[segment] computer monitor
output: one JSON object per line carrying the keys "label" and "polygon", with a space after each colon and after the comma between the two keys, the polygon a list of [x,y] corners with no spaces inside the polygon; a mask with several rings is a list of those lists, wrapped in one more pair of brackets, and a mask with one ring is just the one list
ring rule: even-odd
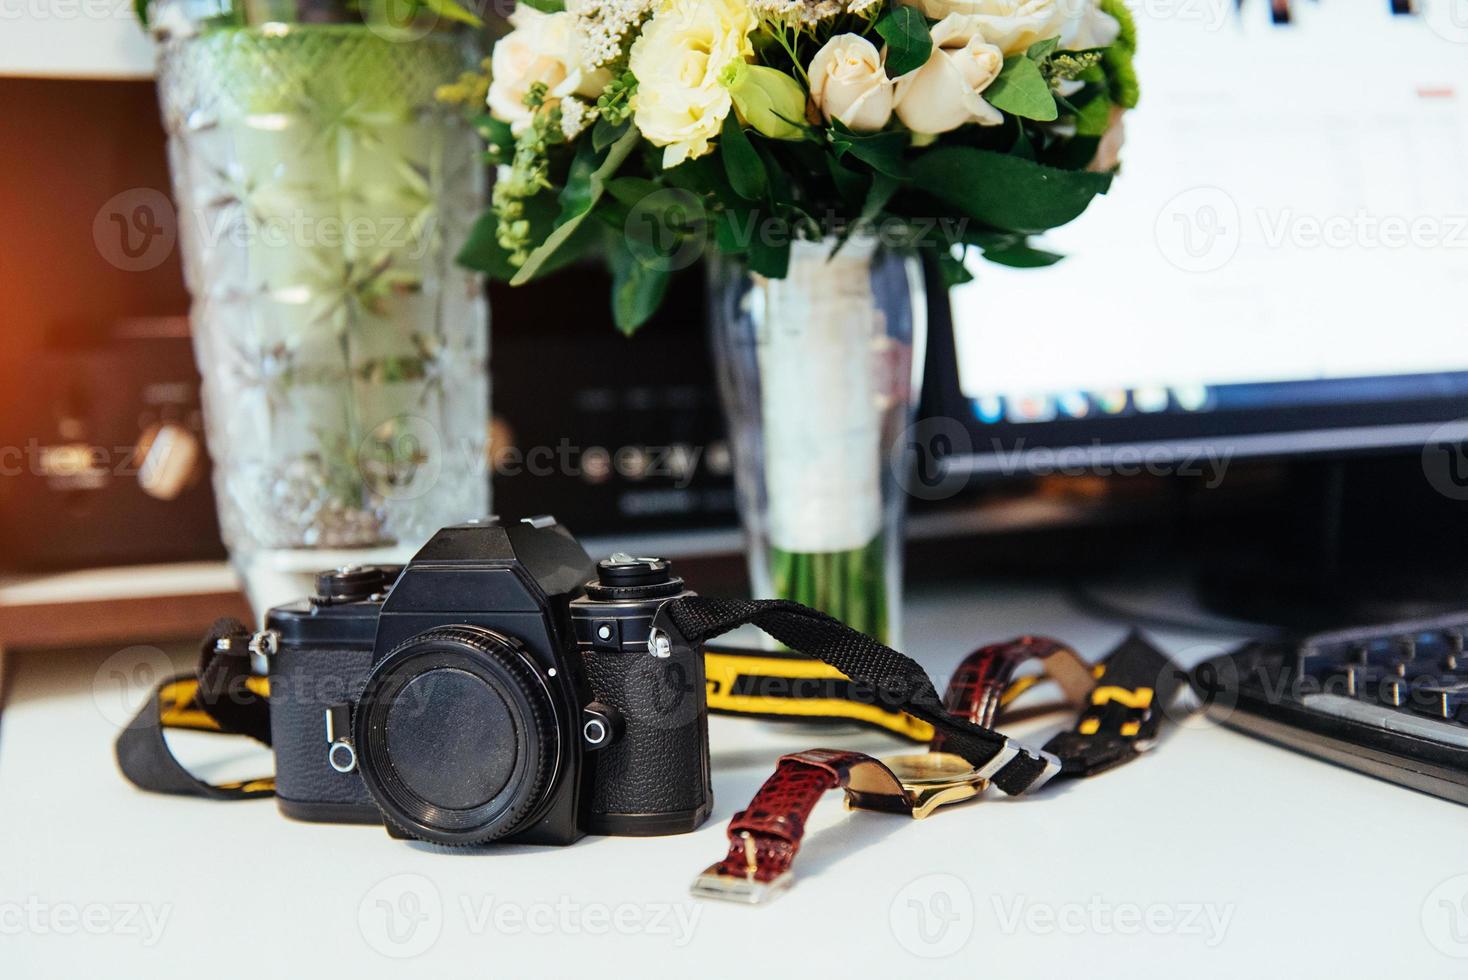
{"label": "computer monitor", "polygon": [[953,290],[951,368],[930,374],[935,407],[966,430],[946,462],[949,469],[977,474],[1035,473],[1069,466],[1158,465],[1192,458],[1342,452],[1426,444],[1443,423],[1468,416],[1468,30],[1442,12],[1454,4],[1441,0],[1419,15],[1395,16],[1388,0],[1296,5],[1291,25],[1272,24],[1270,4],[1227,0],[1136,1],[1142,103],[1127,116],[1122,169],[1111,190],[1081,217],[1038,242],[1067,258],[1044,269],[1012,269],[975,259],[973,282]]}

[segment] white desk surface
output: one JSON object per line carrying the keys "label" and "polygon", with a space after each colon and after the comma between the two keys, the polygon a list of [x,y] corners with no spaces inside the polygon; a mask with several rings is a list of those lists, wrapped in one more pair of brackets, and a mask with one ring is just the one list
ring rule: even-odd
{"label": "white desk surface", "polygon": [[[119,713],[113,684],[160,655],[136,651],[11,654],[8,704],[0,718],[0,971],[7,977],[120,977],[401,976],[403,969],[446,976],[904,976],[1064,977],[1463,976],[1468,954],[1468,839],[1463,808],[1299,756],[1200,721],[1176,728],[1151,756],[1092,780],[1055,786],[1032,799],[1007,801],[997,796],[917,822],[879,814],[845,812],[833,793],[817,806],[793,888],[768,907],[691,900],[686,889],[695,873],[724,853],[724,825],[766,776],[777,753],[825,743],[885,749],[881,736],[818,734],[725,717],[713,720],[715,816],[696,834],[662,839],[588,838],[568,848],[494,847],[472,853],[394,842],[376,827],[311,825],[282,819],[269,802],[225,804],[142,794],[125,783],[114,768],[111,743]],[[1069,639],[1089,658],[1103,654],[1125,631],[1076,612],[1052,591],[969,582],[919,593],[910,604],[909,646],[940,680],[976,643],[1039,630]],[[1161,644],[1187,664],[1221,647],[1190,635],[1158,634]],[[197,735],[190,758],[221,757],[222,743]],[[269,761],[259,754],[224,767],[250,773]]]}

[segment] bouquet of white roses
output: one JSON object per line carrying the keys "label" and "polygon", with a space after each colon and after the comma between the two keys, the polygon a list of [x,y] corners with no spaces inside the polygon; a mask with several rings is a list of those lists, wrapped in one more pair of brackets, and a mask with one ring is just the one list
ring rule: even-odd
{"label": "bouquet of white roses", "polygon": [[[765,277],[782,278],[793,238],[841,238],[866,224],[895,222],[909,231],[907,245],[932,250],[954,281],[963,277],[962,250],[973,246],[993,261],[1028,266],[1052,263],[1058,257],[1030,246],[1027,237],[1071,220],[1109,186],[1121,111],[1135,104],[1134,26],[1122,0],[521,0],[487,62],[488,78],[468,78],[445,94],[467,100],[486,89],[489,112],[478,120],[498,172],[491,204],[460,257],[464,263],[519,285],[596,248],[608,254],[614,275],[613,313],[620,328],[632,331],[654,312],[668,283],[666,263],[639,261],[638,236],[658,236],[649,246],[666,253],[669,238],[700,235]],[[695,217],[682,204],[690,194],[701,207]]]}

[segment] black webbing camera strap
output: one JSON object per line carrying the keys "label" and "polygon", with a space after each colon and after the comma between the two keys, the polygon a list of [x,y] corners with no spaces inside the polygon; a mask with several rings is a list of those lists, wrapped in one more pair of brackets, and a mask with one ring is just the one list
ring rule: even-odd
{"label": "black webbing camera strap", "polygon": [[[1086,776],[1131,759],[1149,744],[1183,674],[1162,654],[1135,633],[1099,666],[1099,681],[1074,730],[1053,737],[1042,751],[1019,743],[992,729],[950,716],[926,672],[916,661],[814,609],[787,600],[722,600],[696,596],[672,600],[660,608],[653,627],[668,633],[671,642],[696,645],[750,623],[791,649],[833,667],[850,680],[852,704],[877,705],[884,711],[910,715],[943,734],[944,749],[964,756],[1004,792],[1013,796],[1037,788],[1055,774]],[[138,787],[150,791],[228,800],[257,798],[274,794],[271,777],[216,785],[197,778],[175,757],[164,736],[169,728],[248,736],[265,745],[271,744],[267,680],[251,674],[250,632],[236,620],[220,620],[202,642],[198,675],[176,677],[160,685],[116,740],[117,761],[124,775]],[[759,713],[778,713],[766,705]]]}
{"label": "black webbing camera strap", "polygon": [[915,661],[815,609],[787,600],[724,600],[695,596],[669,602],[659,610],[653,628],[668,627],[687,642],[695,645],[750,623],[793,650],[830,664],[863,688],[863,695],[902,710],[926,722],[944,734],[947,748],[970,762],[1006,794],[1017,795],[1042,784],[1061,769],[1061,760],[1051,753],[1024,746],[991,729],[959,720],[947,712],[927,672]]}
{"label": "black webbing camera strap", "polygon": [[248,646],[251,634],[244,625],[233,619],[221,619],[212,626],[201,646],[198,674],[177,676],[159,685],[116,740],[116,755],[120,770],[134,784],[143,790],[224,800],[250,799],[274,795],[274,777],[216,784],[201,780],[188,771],[174,755],[164,736],[168,728],[248,736],[266,745],[270,744],[268,685],[252,674]]}

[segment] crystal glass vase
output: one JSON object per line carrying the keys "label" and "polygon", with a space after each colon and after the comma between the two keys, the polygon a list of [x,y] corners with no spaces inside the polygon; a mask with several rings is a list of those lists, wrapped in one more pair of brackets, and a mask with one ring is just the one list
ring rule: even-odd
{"label": "crystal glass vase", "polygon": [[813,606],[890,645],[900,641],[904,501],[895,446],[912,419],[920,389],[926,326],[926,303],[920,261],[914,256],[881,248],[872,239],[852,238],[833,254],[834,241],[794,243],[787,277],[767,280],[730,259],[716,259],[711,266],[712,327],[720,387],[735,453],[736,488],[747,542],[752,592],[757,597],[789,598]]}
{"label": "crystal glass vase", "polygon": [[351,561],[400,559],[443,525],[488,512],[489,483],[483,456],[488,418],[487,308],[479,282],[453,259],[483,201],[483,179],[472,132],[457,110],[437,104],[433,93],[475,61],[473,43],[451,31],[395,32],[309,8],[297,22],[276,2],[263,24],[213,3],[165,0],[153,5],[159,92],[169,151],[219,511],[224,535],[257,609],[294,596],[297,573]]}

